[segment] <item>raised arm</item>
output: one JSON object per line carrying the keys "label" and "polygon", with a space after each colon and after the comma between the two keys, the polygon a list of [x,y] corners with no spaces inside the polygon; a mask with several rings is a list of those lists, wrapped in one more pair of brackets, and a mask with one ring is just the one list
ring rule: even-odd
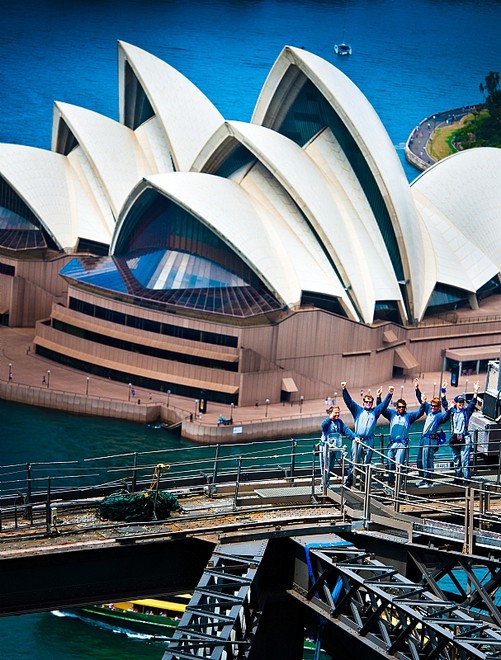
{"label": "raised arm", "polygon": [[469,403],[466,410],[467,410],[468,415],[471,415],[475,409],[477,402],[478,398],[479,382],[477,381],[474,385],[474,393],[473,397]]}
{"label": "raised arm", "polygon": [[416,377],[414,380],[416,398],[421,405],[422,401],[422,395],[421,391],[419,387],[419,381]]}
{"label": "raised arm", "polygon": [[418,410],[413,412],[408,413],[408,416],[409,424],[412,424],[420,418],[426,411],[426,402],[422,401]]}
{"label": "raised arm", "polygon": [[375,412],[377,418],[380,415],[387,409],[390,402],[392,398],[394,392],[394,388],[393,386],[389,386],[388,394],[386,396],[382,403],[377,406],[376,405]]}
{"label": "raised arm", "polygon": [[346,387],[346,382],[342,382],[341,384],[343,399],[348,408],[354,417],[356,416],[358,412],[361,407],[353,400]]}

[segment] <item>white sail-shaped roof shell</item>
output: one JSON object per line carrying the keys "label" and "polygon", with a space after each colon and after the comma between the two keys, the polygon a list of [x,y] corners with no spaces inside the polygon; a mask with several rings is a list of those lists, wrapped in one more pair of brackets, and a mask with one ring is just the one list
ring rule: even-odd
{"label": "white sail-shaped roof shell", "polygon": [[[110,207],[116,219],[131,189],[141,177],[156,172],[146,160],[133,131],[116,121],[87,109],[57,101],[54,108],[52,149],[56,151],[61,122],[66,123],[79,145],[68,154],[68,159],[76,170],[80,172],[82,182],[85,181],[94,194],[104,213],[109,212]],[[105,200],[101,199],[104,194]]]}
{"label": "white sail-shaped roof shell", "polygon": [[[300,240],[288,231],[283,224],[276,224],[274,217],[235,182],[224,178],[201,173],[170,173],[146,178],[134,190],[117,226],[111,249],[114,253],[119,234],[127,219],[127,213],[140,198],[145,189],[152,188],[173,201],[208,227],[224,241],[256,273],[269,289],[286,305],[294,305],[300,303],[302,289],[317,291],[341,298],[346,298],[343,287],[331,269],[325,267],[302,250]],[[351,307],[346,299],[346,306]]]}
{"label": "white sail-shaped roof shell", "polygon": [[[52,151],[0,143],[0,174],[4,182],[24,201],[59,248],[67,252],[78,250],[80,240],[116,247],[123,224],[133,217],[141,218],[140,207],[133,207],[146,189],[155,189],[204,223],[247,263],[279,301],[291,307],[316,294],[337,298],[347,317],[371,323],[379,302],[387,304],[404,322],[422,319],[438,284],[466,290],[473,306],[477,291],[501,274],[501,243],[497,240],[501,226],[501,149],[474,149],[449,157],[427,170],[409,186],[393,145],[372,106],[351,81],[332,64],[304,50],[286,47],[275,62],[260,94],[251,123],[225,121],[209,100],[184,76],[154,56],[129,44],[119,42],[119,76],[120,122],[70,104],[57,102],[54,108]],[[301,109],[301,90],[313,93],[319,112],[312,111],[311,132],[305,131],[301,146],[285,135],[289,121],[294,135],[294,112]],[[6,196],[5,208],[15,213],[15,204]],[[356,152],[357,161],[351,160],[351,149]]]}
{"label": "white sail-shaped roof shell", "polygon": [[[419,220],[400,161],[388,135],[378,116],[364,95],[344,74],[327,61],[302,49],[285,47],[269,74],[261,92],[251,122],[268,126],[276,130],[286,92],[282,83],[293,66],[311,81],[334,110],[358,146],[370,169],[385,201],[394,229],[406,279],[408,283],[413,315],[417,318],[421,317],[436,281],[435,262],[432,251],[427,248],[426,237],[421,230]],[[294,94],[298,76],[289,75]]]}
{"label": "white sail-shaped roof shell", "polygon": [[[386,254],[386,260],[380,251],[374,249],[370,238],[363,227],[352,222],[350,217],[338,203],[337,197],[328,180],[306,152],[289,139],[274,131],[257,125],[240,122],[227,122],[212,138],[195,163],[194,168],[204,169],[204,163],[214,157],[219,145],[223,145],[229,136],[233,136],[251,152],[280,183],[301,210],[304,217],[296,216],[289,224],[288,231],[300,235],[305,233],[306,219],[320,239],[323,245],[317,244],[317,253],[325,249],[329,254],[342,278],[345,289],[350,290],[364,322],[372,322],[376,300],[401,300],[400,291]],[[245,179],[240,185],[245,186]],[[378,277],[383,272],[384,277]]]}
{"label": "white sail-shaped roof shell", "polygon": [[77,247],[79,237],[99,243],[109,244],[112,235],[113,223],[110,212],[107,217],[103,215],[93,196],[87,191],[66,157],[46,150],[19,145],[0,144],[0,171],[3,178],[33,212],[61,250],[71,252]]}
{"label": "white sail-shaped roof shell", "polygon": [[127,64],[132,68],[155,113],[155,120],[149,120],[159,123],[163,136],[163,146],[177,171],[185,171],[189,170],[195,157],[211,135],[224,120],[218,110],[196,86],[179,72],[161,60],[141,49],[121,41],[119,45],[119,76],[120,120],[124,124],[127,104],[134,101],[129,98],[125,83],[126,74],[125,69]]}
{"label": "white sail-shaped roof shell", "polygon": [[[459,261],[464,272],[472,270],[473,285],[478,288],[488,280],[494,269],[501,270],[501,191],[501,149],[491,148],[476,148],[457,153],[439,162],[427,170],[412,183],[411,190],[422,217],[431,234],[432,222],[439,226],[442,231],[445,248],[450,245],[449,261]],[[454,248],[454,231],[464,238],[465,244],[468,248],[459,253]],[[455,286],[461,287],[465,277],[461,273],[461,278],[455,282]],[[438,279],[442,281],[443,273],[438,273]],[[451,224],[450,232],[446,233]]]}

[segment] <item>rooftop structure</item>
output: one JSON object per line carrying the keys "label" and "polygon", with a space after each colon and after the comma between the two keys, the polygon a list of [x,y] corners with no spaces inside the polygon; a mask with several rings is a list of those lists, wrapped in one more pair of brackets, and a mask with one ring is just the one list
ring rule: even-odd
{"label": "rooftop structure", "polygon": [[247,405],[255,399],[288,400],[293,397],[317,398],[334,389],[342,378],[354,384],[390,379],[391,374],[440,369],[443,349],[501,344],[501,323],[487,317],[473,329],[471,319],[461,328],[430,324],[429,318],[447,310],[470,309],[478,316],[487,297],[500,292],[501,249],[494,239],[501,224],[500,149],[479,149],[457,154],[433,166],[409,186],[393,145],[377,114],[359,89],[332,64],[303,49],[286,46],[269,72],[249,123],[226,121],[201,91],[171,66],[137,47],[119,41],[119,122],[67,103],[54,103],[52,151],[0,144],[0,301],[3,323],[15,326],[36,325],[35,343],[38,354],[86,372],[194,398]]}

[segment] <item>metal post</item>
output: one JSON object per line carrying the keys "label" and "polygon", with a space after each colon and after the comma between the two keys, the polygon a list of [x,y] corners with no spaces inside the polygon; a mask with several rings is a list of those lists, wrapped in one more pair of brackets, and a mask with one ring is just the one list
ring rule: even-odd
{"label": "metal post", "polygon": [[32,523],[32,508],[30,504],[31,500],[32,489],[31,472],[31,464],[27,463],[26,465],[27,479],[26,496],[25,503],[26,505],[24,517]]}
{"label": "metal post", "polygon": [[8,368],[8,382],[10,383],[12,379],[12,363],[9,363]]}
{"label": "metal post", "polygon": [[49,388],[50,384],[50,372],[51,374],[50,370],[47,370],[47,389]]}
{"label": "metal post", "polygon": [[213,468],[212,483],[209,488],[210,494],[214,493],[216,489],[216,483],[218,471],[218,462],[219,456],[220,446],[218,443],[215,447],[215,452],[214,457]]}
{"label": "metal post", "polygon": [[270,401],[268,398],[265,401],[266,408],[265,411],[265,417],[269,416],[268,415],[268,408]]}
{"label": "metal post", "polygon": [[239,456],[238,459],[237,469],[237,473],[235,485],[234,499],[233,506],[233,510],[236,510],[237,506],[238,497],[239,489],[239,484],[241,472],[242,462],[242,456]]}
{"label": "metal post", "polygon": [[132,483],[131,485],[132,489],[132,493],[136,493],[137,477],[137,460],[138,456],[137,452],[134,453],[133,464]]}
{"label": "metal post", "polygon": [[130,403],[131,397],[132,384],[130,382],[128,385],[128,400]]}
{"label": "metal post", "polygon": [[371,464],[368,464],[361,467],[365,475],[364,503],[363,514],[364,527],[367,528],[370,521],[370,491],[371,469],[372,468]]}
{"label": "metal post", "polygon": [[462,553],[471,555],[473,554],[474,538],[473,534],[474,526],[474,488],[467,488],[465,492],[465,508],[464,531],[464,540]]}
{"label": "metal post", "polygon": [[51,533],[51,524],[52,520],[51,507],[51,478],[50,475],[47,479],[47,488],[46,511],[46,531],[49,536]]}
{"label": "metal post", "polygon": [[230,407],[230,421],[232,425],[233,423],[233,418],[234,408],[234,404],[235,403],[231,402]]}
{"label": "metal post", "polygon": [[291,482],[293,483],[294,479],[295,465],[295,452],[297,444],[297,441],[291,438],[291,453],[290,472]]}
{"label": "metal post", "polygon": [[[315,493],[315,457],[316,453],[315,448],[313,448],[312,453],[312,465],[311,486],[311,502],[314,503],[316,502]],[[324,489],[325,491],[325,486]]]}
{"label": "metal post", "polygon": [[396,466],[395,483],[393,497],[393,507],[395,512],[399,512],[400,508],[399,495],[401,489],[402,473],[400,464],[397,464]]}
{"label": "metal post", "polygon": [[443,376],[443,374],[445,370],[446,356],[445,358],[446,353],[445,349],[442,349],[441,352],[442,363],[441,365],[440,384],[440,388],[441,388],[444,381]]}
{"label": "metal post", "polygon": [[89,388],[89,381],[90,379],[87,375],[86,380],[86,396],[88,396]]}
{"label": "metal post", "polygon": [[154,519],[157,520],[156,510],[157,506],[159,490],[160,486],[161,471],[159,468],[156,472],[156,484],[155,491],[154,504],[153,511]]}
{"label": "metal post", "polygon": [[171,389],[167,390],[167,406],[169,409],[170,402],[170,398],[171,390],[169,390]]}
{"label": "metal post", "polygon": [[304,400],[304,396],[300,396],[300,415],[302,412],[302,408]]}

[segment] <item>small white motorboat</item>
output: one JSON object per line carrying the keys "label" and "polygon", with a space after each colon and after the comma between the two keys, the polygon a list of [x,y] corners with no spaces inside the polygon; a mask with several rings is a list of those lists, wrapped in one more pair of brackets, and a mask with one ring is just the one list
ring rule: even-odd
{"label": "small white motorboat", "polygon": [[348,44],[347,44],[343,41],[342,43],[334,45],[334,50],[337,55],[344,56],[351,55],[352,53],[352,47]]}

